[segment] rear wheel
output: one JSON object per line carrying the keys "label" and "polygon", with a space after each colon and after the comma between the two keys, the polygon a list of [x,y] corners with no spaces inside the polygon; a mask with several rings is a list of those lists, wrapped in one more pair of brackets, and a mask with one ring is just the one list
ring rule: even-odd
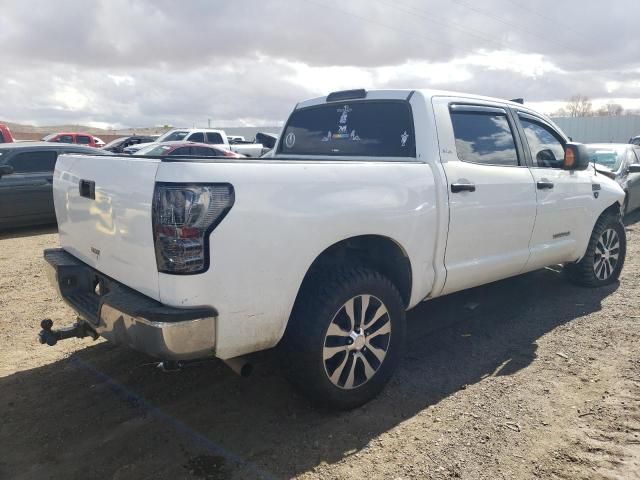
{"label": "rear wheel", "polygon": [[316,275],[305,284],[292,313],[282,345],[285,363],[284,367],[291,382],[316,403],[339,409],[348,409],[356,407],[368,401],[378,394],[389,380],[399,361],[405,334],[405,311],[399,292],[387,278],[376,272],[365,268],[356,268]]}
{"label": "rear wheel", "polygon": [[596,287],[613,283],[619,278],[626,256],[626,234],[624,226],[618,216],[612,215],[604,215],[597,222],[592,233],[585,256],[578,262],[565,265],[569,277],[576,283],[585,286]]}

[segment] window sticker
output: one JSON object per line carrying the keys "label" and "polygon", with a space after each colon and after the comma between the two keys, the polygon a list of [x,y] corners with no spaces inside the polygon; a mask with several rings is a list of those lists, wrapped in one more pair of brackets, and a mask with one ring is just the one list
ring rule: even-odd
{"label": "window sticker", "polygon": [[406,145],[406,143],[409,137],[409,135],[406,130],[401,134],[401,147],[405,147]]}
{"label": "window sticker", "polygon": [[293,132],[289,132],[285,138],[285,144],[288,148],[292,148],[295,144],[295,139],[296,141],[295,135]]}

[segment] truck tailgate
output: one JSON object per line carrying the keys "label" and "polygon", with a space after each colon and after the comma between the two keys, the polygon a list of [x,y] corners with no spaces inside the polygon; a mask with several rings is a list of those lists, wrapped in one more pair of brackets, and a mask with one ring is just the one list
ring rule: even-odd
{"label": "truck tailgate", "polygon": [[54,200],[61,247],[79,259],[108,276],[158,301],[158,274],[155,257],[151,211],[158,160],[133,157],[62,155],[57,160],[53,184]]}

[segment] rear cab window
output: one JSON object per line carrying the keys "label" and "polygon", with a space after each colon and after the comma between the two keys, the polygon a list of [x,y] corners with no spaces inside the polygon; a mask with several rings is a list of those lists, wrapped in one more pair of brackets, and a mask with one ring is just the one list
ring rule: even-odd
{"label": "rear cab window", "polygon": [[291,114],[281,139],[278,153],[286,155],[351,156],[364,157],[397,157],[404,158],[416,156],[413,116],[409,103],[403,100],[364,100],[340,103],[335,102],[298,109]]}

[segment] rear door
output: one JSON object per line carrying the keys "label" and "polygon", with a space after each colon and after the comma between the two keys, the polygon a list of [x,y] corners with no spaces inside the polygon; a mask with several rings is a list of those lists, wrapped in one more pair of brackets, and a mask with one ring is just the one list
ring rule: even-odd
{"label": "rear door", "polygon": [[54,168],[56,161],[57,153],[56,149],[46,150],[32,150],[12,152],[9,157],[4,163],[13,167],[14,173],[0,178],[0,216],[4,219],[13,219],[17,221],[39,220],[55,220],[52,192],[52,181]]}
{"label": "rear door", "polygon": [[495,105],[474,105],[461,103],[445,98],[433,98],[434,105],[438,119],[438,135],[440,143],[442,163],[447,177],[449,202],[449,229],[445,257],[447,276],[443,293],[449,293],[515,275],[522,271],[529,256],[529,242],[535,219],[536,203],[534,182],[522,154],[520,143],[511,118],[506,109]]}
{"label": "rear door", "polygon": [[585,239],[591,233],[591,213],[594,200],[590,170],[580,171],[570,171],[562,169],[566,141],[562,134],[541,117],[526,112],[518,111],[517,116],[519,128],[536,186],[537,210],[536,221],[530,245],[531,257],[526,268],[530,270],[575,259],[583,253],[577,251],[578,244],[584,244]]}
{"label": "rear door", "polygon": [[54,197],[61,246],[70,253],[105,274],[153,298],[158,299],[158,275],[155,257],[151,212],[156,172],[160,160],[141,157],[131,157],[75,155],[61,155],[58,159],[54,176]]}

